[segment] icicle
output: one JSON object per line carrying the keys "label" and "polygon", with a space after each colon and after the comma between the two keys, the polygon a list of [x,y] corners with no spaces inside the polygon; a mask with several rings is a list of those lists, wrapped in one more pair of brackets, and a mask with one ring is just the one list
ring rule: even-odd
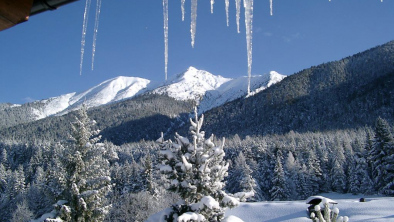
{"label": "icicle", "polygon": [[194,49],[194,44],[195,40],[196,30],[197,14],[197,0],[191,0],[191,32],[191,40],[192,38],[191,44]]}
{"label": "icicle", "polygon": [[214,5],[215,1],[213,0],[211,0],[211,14],[213,14]]}
{"label": "icicle", "polygon": [[251,77],[252,61],[252,36],[253,30],[252,32],[253,24],[253,0],[244,0],[245,14],[246,37],[247,45],[248,66],[248,95],[250,92],[250,81]]}
{"label": "icicle", "polygon": [[239,23],[240,17],[240,12],[241,4],[241,0],[235,0],[236,10],[236,18],[237,28],[237,32],[240,33],[240,27],[239,29],[240,25]]}
{"label": "icicle", "polygon": [[165,53],[165,80],[167,80],[167,74],[168,56],[168,0],[163,0],[163,8],[164,26],[164,36],[165,50],[164,55]]}
{"label": "icicle", "polygon": [[181,4],[182,16],[182,21],[184,21],[185,10],[184,6],[185,4],[185,0],[181,0]]}
{"label": "icicle", "polygon": [[272,17],[273,13],[273,0],[270,0],[270,14]]}
{"label": "icicle", "polygon": [[229,0],[225,0],[225,6],[226,14],[226,18],[227,26],[229,26]]}
{"label": "icicle", "polygon": [[98,29],[99,21],[99,17],[101,9],[101,0],[97,0],[96,10],[95,21],[94,32],[93,39],[92,56],[92,64],[91,68],[93,71],[94,67],[94,61],[96,48],[96,44]]}
{"label": "icicle", "polygon": [[86,0],[85,8],[84,13],[84,18],[82,32],[81,47],[81,51],[80,68],[80,75],[82,75],[83,55],[84,56],[85,38],[87,29],[88,19],[89,12],[91,1],[92,0]]}

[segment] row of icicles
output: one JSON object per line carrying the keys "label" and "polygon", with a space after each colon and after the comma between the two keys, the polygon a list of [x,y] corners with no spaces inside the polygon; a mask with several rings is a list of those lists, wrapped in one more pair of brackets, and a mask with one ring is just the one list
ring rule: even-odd
{"label": "row of icicles", "polygon": [[[248,95],[250,92],[250,83],[252,64],[252,36],[253,14],[253,0],[243,0],[243,3],[245,11],[245,17],[246,37],[247,45],[248,67]],[[165,55],[165,80],[167,80],[168,52],[168,0],[163,0],[164,31]],[[194,49],[195,37],[196,33],[197,15],[197,4],[198,0],[191,0],[191,44]],[[235,0],[236,10],[236,16],[237,32],[240,33],[239,24],[240,18],[241,4],[241,0]],[[226,22],[229,27],[229,0],[225,0]],[[185,0],[181,0],[182,20],[184,22],[185,12]],[[273,0],[270,0],[270,14],[273,15]],[[215,0],[210,0],[211,6],[211,13],[213,13],[214,6]]]}
{"label": "row of icicles", "polygon": [[[253,0],[243,0],[243,4],[245,11],[245,20],[246,36],[247,48],[248,70],[248,95],[250,92],[250,84],[252,65],[252,46],[253,12]],[[167,80],[168,54],[168,0],[163,0],[164,31],[165,55],[165,80]],[[82,32],[81,48],[80,71],[80,75],[82,75],[82,70],[84,54],[85,42],[89,13],[90,8],[91,4],[91,0],[86,0]],[[94,60],[96,48],[96,42],[98,30],[99,21],[99,17],[101,9],[101,0],[96,0],[96,9],[94,31],[93,39],[92,56],[92,60],[91,69],[94,70]],[[196,33],[197,11],[197,4],[198,0],[191,0],[191,44],[194,49],[195,37]],[[236,16],[237,32],[240,33],[239,25],[240,18],[241,4],[241,0],[235,0],[236,12]],[[229,0],[225,0],[225,4],[226,18],[227,26],[229,26]],[[185,15],[185,0],[181,0],[182,20],[183,22]],[[269,0],[270,2],[270,15],[273,16],[273,0]],[[214,6],[215,0],[210,0],[211,6],[211,13],[213,13]]]}

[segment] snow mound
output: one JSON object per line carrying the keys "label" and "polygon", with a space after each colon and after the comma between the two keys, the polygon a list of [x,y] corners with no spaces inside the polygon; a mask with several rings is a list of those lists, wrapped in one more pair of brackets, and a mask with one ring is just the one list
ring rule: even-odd
{"label": "snow mound", "polygon": [[225,218],[221,221],[224,222],[245,222],[239,218],[235,216],[229,216]]}

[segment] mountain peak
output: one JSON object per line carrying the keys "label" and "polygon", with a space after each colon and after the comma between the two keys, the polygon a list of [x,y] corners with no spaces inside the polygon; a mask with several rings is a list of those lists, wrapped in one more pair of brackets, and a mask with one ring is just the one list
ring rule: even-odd
{"label": "mountain peak", "polygon": [[206,92],[211,90],[215,90],[219,87],[224,83],[232,79],[221,77],[223,76],[217,76],[203,70],[199,70],[191,66],[185,71],[177,75],[170,77],[168,81],[164,83],[161,87],[154,89],[153,92],[159,94],[165,94],[176,99],[181,100],[194,100],[198,101],[204,96]]}
{"label": "mountain peak", "polygon": [[[183,72],[176,75],[172,76],[166,81],[160,84],[152,84],[150,80],[137,77],[120,76],[109,79],[83,92],[77,93],[70,93],[47,99],[34,102],[37,105],[32,108],[33,119],[36,120],[48,117],[54,115],[62,115],[79,108],[84,104],[89,108],[103,105],[131,98],[137,95],[149,92],[160,94],[164,94],[178,100],[193,100],[200,104],[200,110],[204,111],[232,100],[246,95],[247,77],[241,77],[236,79],[226,78],[219,75],[214,75],[204,70],[200,70],[194,67],[190,66]],[[283,76],[272,70],[269,75],[252,77],[252,88],[256,94],[256,89],[262,90],[274,83],[283,79]],[[4,105],[5,108],[10,107]]]}

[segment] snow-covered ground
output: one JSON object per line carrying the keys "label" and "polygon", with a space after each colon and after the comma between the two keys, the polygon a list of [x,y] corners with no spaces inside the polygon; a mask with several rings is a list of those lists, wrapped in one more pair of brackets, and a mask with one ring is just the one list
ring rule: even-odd
{"label": "snow-covered ground", "polygon": [[[348,216],[350,222],[354,221],[375,222],[387,222],[394,221],[394,197],[365,196],[346,194],[329,193],[327,194],[319,194],[325,197],[332,199],[338,202],[339,216]],[[245,222],[279,222],[283,221],[294,222],[310,222],[311,220],[307,218],[306,210],[309,205],[303,200],[298,201],[275,201],[251,203],[242,203],[239,207],[226,211],[226,215],[234,215],[240,218]],[[361,197],[365,198],[367,202],[358,202]]]}

